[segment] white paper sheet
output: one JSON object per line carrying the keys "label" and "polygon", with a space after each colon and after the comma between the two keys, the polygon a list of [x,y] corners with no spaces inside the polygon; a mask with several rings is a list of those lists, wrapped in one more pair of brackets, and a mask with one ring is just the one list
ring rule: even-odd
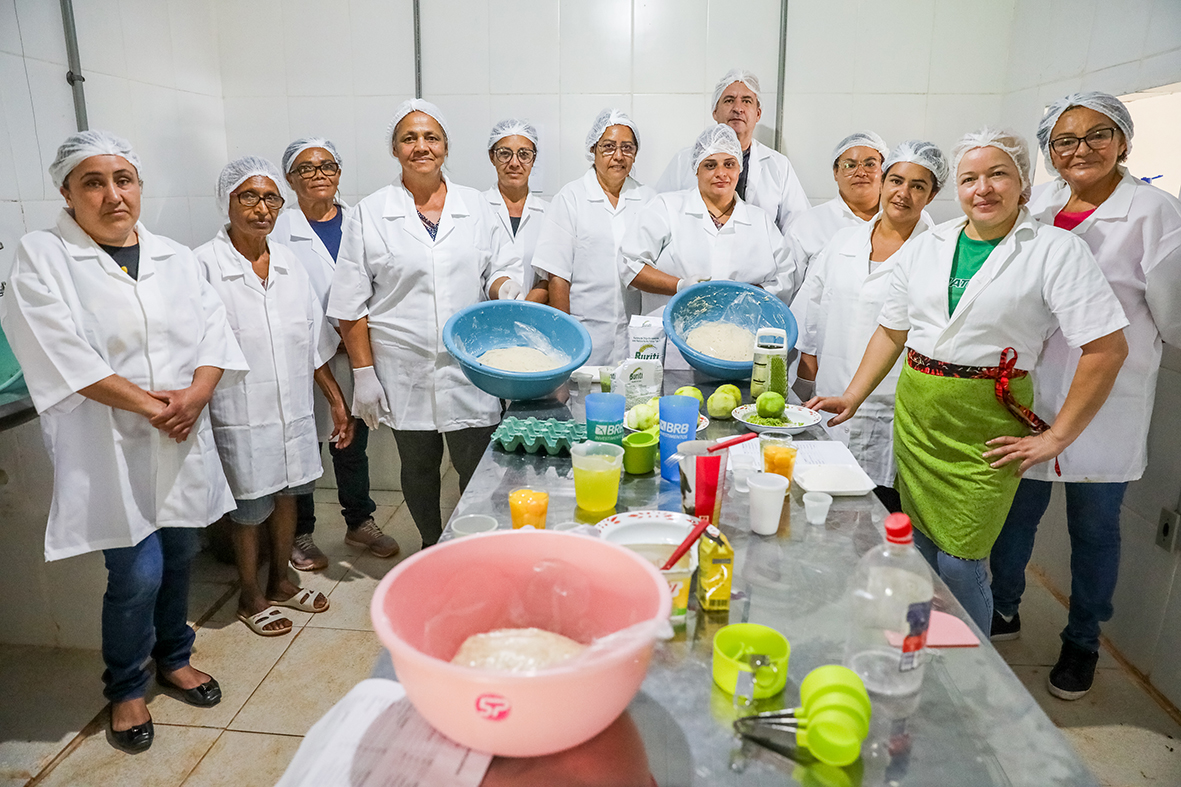
{"label": "white paper sheet", "polygon": [[[797,449],[796,468],[807,465],[825,465],[840,464],[861,467],[847,446],[837,441],[819,440],[796,440],[791,444]],[[731,455],[745,454],[755,458],[757,463],[761,468],[761,456],[758,439],[753,439],[729,448]]]}
{"label": "white paper sheet", "polygon": [[473,751],[450,740],[430,726],[413,708],[399,683],[383,679],[367,679],[356,686],[327,712],[309,731],[277,787],[478,787],[491,761],[492,755]]}

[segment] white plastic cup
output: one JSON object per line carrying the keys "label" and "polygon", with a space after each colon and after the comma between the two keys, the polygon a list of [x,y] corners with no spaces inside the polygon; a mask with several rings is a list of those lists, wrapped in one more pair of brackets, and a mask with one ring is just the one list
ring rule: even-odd
{"label": "white plastic cup", "polygon": [[757,464],[756,458],[745,454],[731,454],[730,463],[732,479],[732,490],[737,493],[746,494],[749,490],[747,483],[750,476],[756,472]]}
{"label": "white plastic cup", "polygon": [[772,535],[777,534],[788,485],[788,478],[777,474],[761,472],[750,475],[748,481],[751,531],[759,535]]}
{"label": "white plastic cup", "polygon": [[809,524],[819,525],[825,522],[833,499],[830,494],[819,492],[808,492],[803,495],[803,500],[806,519]]}
{"label": "white plastic cup", "polygon": [[498,520],[489,515],[481,514],[469,514],[456,518],[451,524],[451,528],[456,537],[472,535],[479,533],[495,531],[499,528]]}

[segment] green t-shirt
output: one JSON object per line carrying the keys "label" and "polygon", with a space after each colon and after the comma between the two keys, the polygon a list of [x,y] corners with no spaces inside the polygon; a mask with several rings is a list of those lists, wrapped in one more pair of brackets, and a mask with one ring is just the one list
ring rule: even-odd
{"label": "green t-shirt", "polygon": [[972,277],[978,272],[994,248],[1002,241],[1003,237],[992,240],[982,241],[970,239],[963,230],[958,239],[953,259],[948,289],[949,301],[949,315],[953,314]]}

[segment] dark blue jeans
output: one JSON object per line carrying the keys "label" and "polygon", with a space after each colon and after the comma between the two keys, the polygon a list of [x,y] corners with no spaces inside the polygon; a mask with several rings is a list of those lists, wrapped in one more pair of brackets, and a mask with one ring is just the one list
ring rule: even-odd
{"label": "dark blue jeans", "polygon": [[957,557],[943,551],[921,531],[913,529],[914,545],[938,576],[943,580],[969,616],[986,636],[989,632],[993,609],[992,595],[989,589],[985,559],[970,560]]}
{"label": "dark blue jeans", "polygon": [[103,675],[107,700],[118,702],[143,697],[150,677],[144,666],[150,655],[160,670],[169,672],[188,665],[196,632],[186,623],[191,561],[200,546],[196,528],[162,528],[132,547],[103,550],[108,577],[102,612],[102,652],[106,669]]}
{"label": "dark blue jeans", "polygon": [[[1068,623],[1061,635],[1062,639],[1092,652],[1099,651],[1100,624],[1113,616],[1112,600],[1118,576],[1120,553],[1120,508],[1128,485],[1124,483],[1066,483],[1067,521],[1071,547],[1071,593]],[[1025,569],[1032,553],[1037,528],[1050,502],[1052,483],[1022,479],[1003,529],[991,553],[992,586],[996,611],[1009,617],[1017,612],[1025,586]]]}
{"label": "dark blue jeans", "polygon": [[[367,452],[368,428],[362,420],[355,419],[354,440],[345,449],[337,449],[334,443],[329,445],[337,486],[338,500],[342,508],[342,514],[349,529],[355,529],[368,519],[377,508],[370,496],[370,479]],[[313,494],[297,496],[297,516],[296,535],[310,534],[314,532],[315,522],[315,507]]]}

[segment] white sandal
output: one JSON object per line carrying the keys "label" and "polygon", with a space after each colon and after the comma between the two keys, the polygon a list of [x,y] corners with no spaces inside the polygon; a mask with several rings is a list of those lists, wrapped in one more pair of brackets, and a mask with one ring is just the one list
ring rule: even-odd
{"label": "white sandal", "polygon": [[[284,635],[290,633],[294,627],[294,622],[288,617],[277,606],[272,606],[252,616],[247,616],[241,613],[237,615],[238,619],[244,623],[253,631],[260,636],[269,637]],[[266,629],[265,626],[282,621],[292,624],[285,628],[275,629]]]}
{"label": "white sandal", "polygon": [[[310,588],[305,588],[286,600],[267,599],[269,603],[278,607],[284,607],[310,613],[317,613],[325,611],[329,608],[328,598],[318,591]],[[323,597],[326,603],[322,608],[318,608],[314,605],[318,597]]]}

